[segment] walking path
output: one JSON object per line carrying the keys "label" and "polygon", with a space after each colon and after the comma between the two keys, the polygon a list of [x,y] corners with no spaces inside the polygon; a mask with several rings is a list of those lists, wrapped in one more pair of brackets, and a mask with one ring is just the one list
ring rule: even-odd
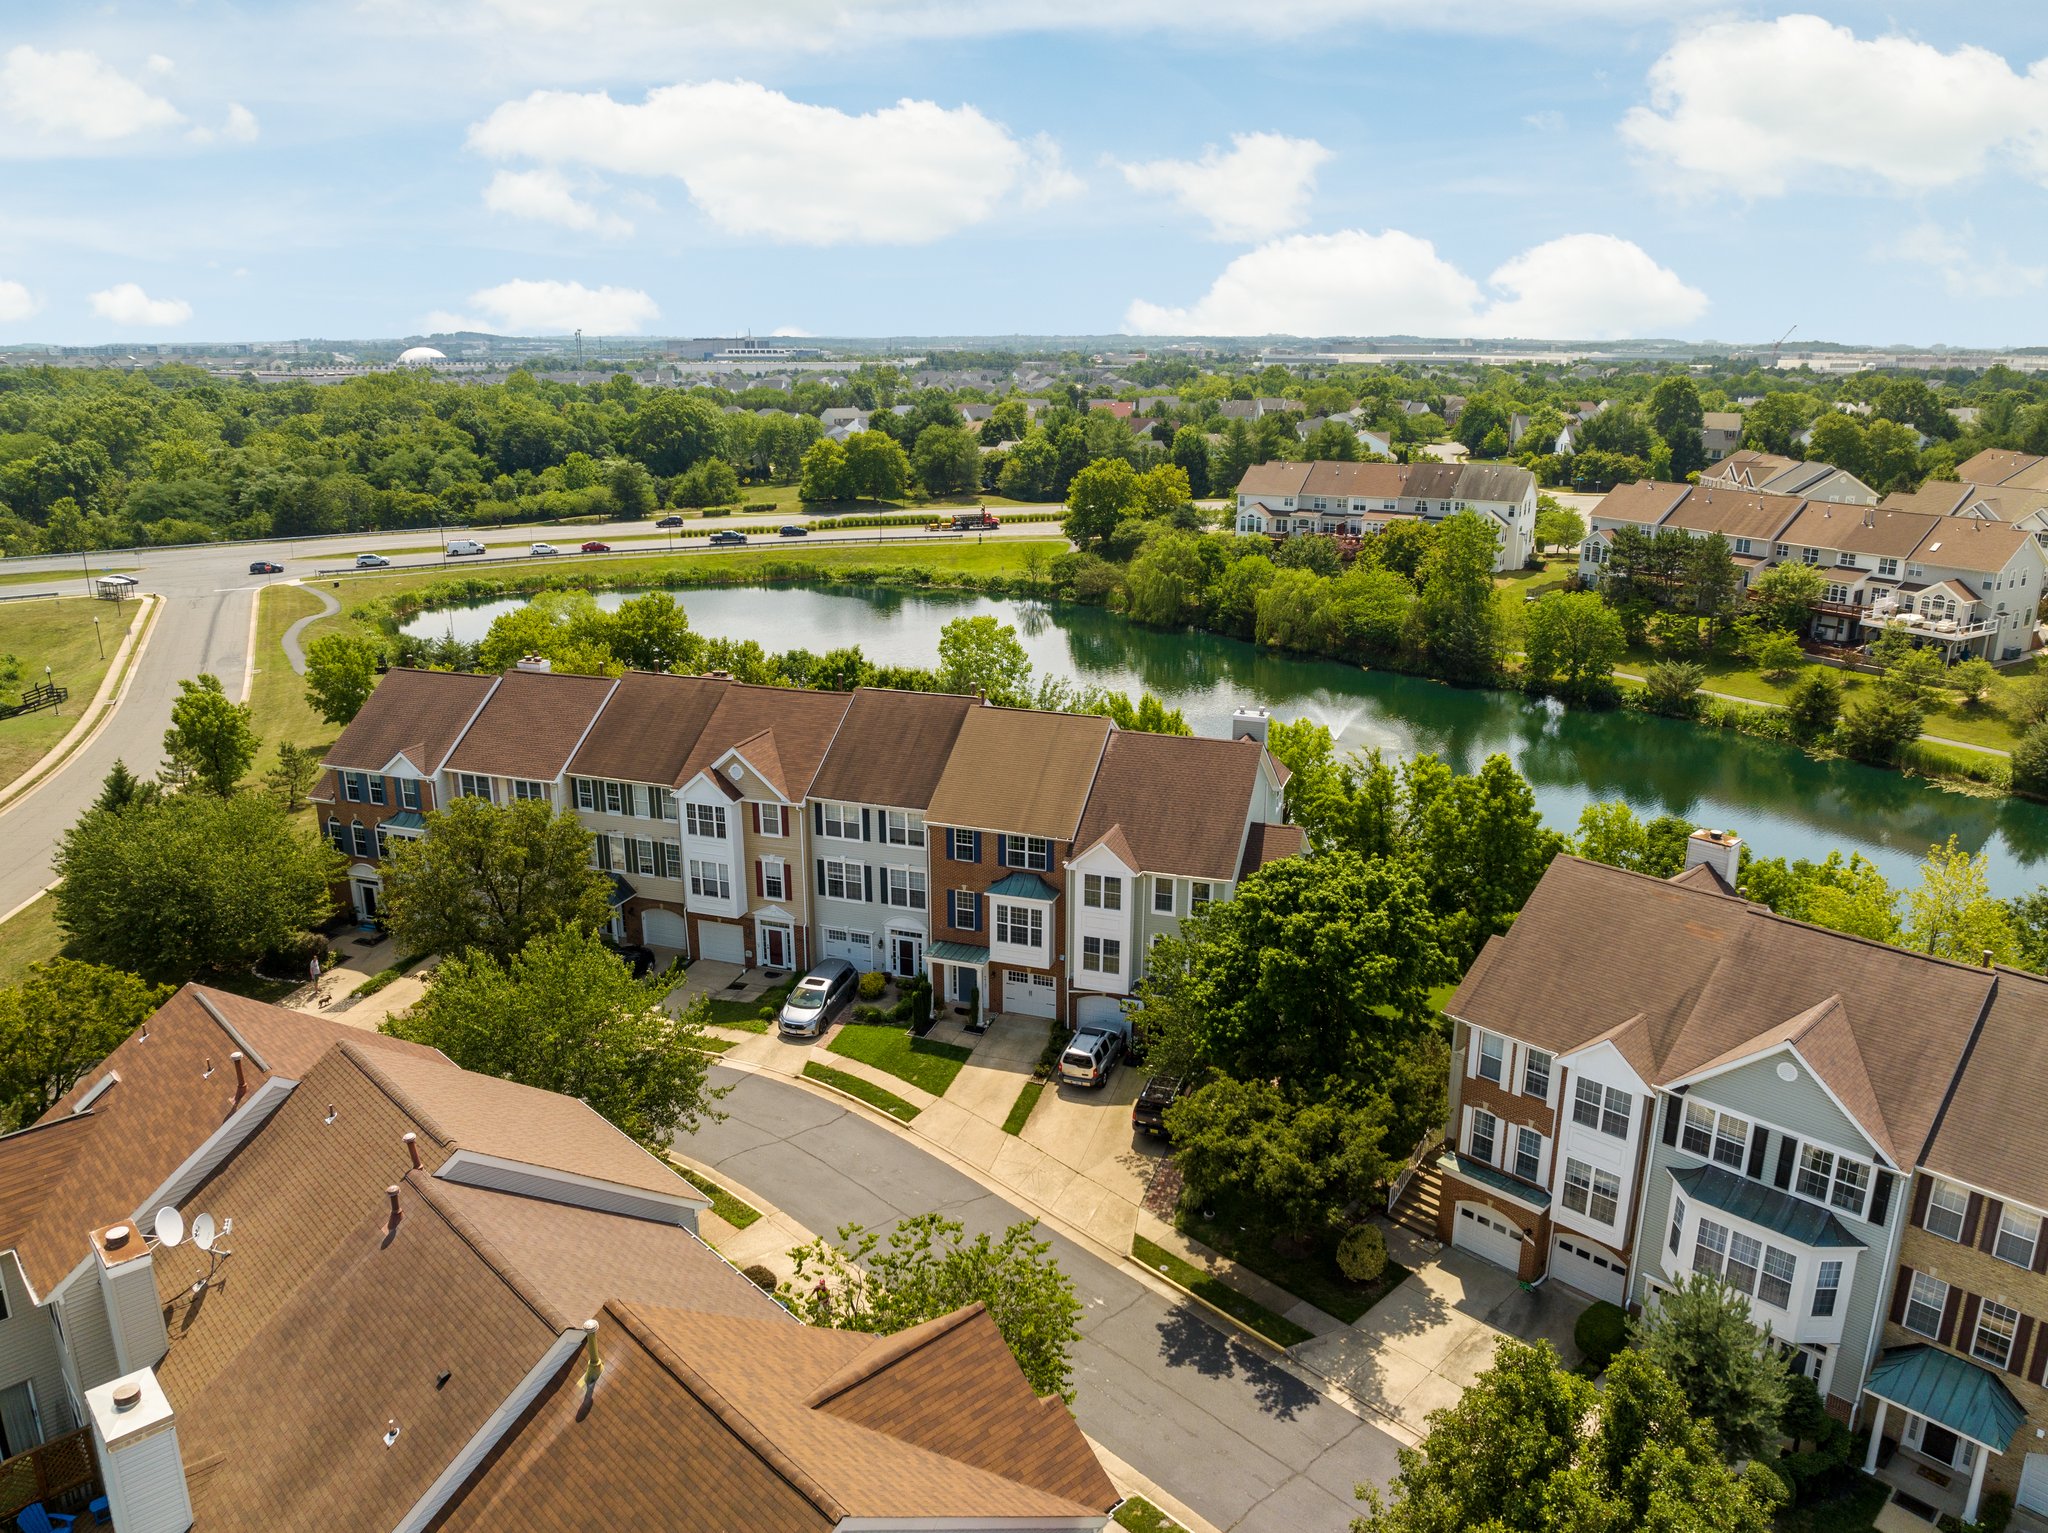
{"label": "walking path", "polygon": [[282,647],[294,672],[304,675],[306,664],[300,638],[302,631],[312,623],[340,611],[340,602],[327,590],[295,580],[288,583],[306,591],[315,596],[323,605],[322,611],[304,616],[290,625],[281,637]]}
{"label": "walking path", "polygon": [[[1919,739],[1927,743],[2001,757],[2009,757],[2011,753],[2002,749],[1922,733]],[[1701,688],[1698,695],[1717,700],[1766,709],[1783,710],[1785,703],[1710,690]],[[1616,679],[1644,683],[1647,679],[1639,673],[1616,670],[1613,674]]]}

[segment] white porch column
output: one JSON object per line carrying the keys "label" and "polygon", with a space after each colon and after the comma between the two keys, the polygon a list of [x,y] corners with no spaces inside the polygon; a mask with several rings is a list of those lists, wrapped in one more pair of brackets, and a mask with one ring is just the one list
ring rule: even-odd
{"label": "white porch column", "polygon": [[1872,1422],[1870,1441],[1863,1467],[1865,1473],[1872,1474],[1876,1472],[1888,1407],[1888,1402],[1878,1397],[1876,1412]]}
{"label": "white porch column", "polygon": [[1970,1485],[1963,1509],[1962,1520],[1966,1523],[1972,1523],[1976,1521],[1988,1460],[1991,1455],[1988,1449],[1979,1446],[1975,1456]]}

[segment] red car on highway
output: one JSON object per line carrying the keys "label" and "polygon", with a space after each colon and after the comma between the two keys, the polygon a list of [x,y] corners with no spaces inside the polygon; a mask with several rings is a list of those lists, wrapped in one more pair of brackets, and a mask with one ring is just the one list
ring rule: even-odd
{"label": "red car on highway", "polygon": [[581,546],[580,551],[587,554],[594,553],[603,553],[611,551],[609,545],[599,541],[586,541]]}

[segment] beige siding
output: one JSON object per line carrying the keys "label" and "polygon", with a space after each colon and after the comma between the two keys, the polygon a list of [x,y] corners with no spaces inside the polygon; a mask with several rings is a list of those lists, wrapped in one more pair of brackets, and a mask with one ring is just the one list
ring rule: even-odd
{"label": "beige siding", "polygon": [[25,1381],[31,1383],[44,1439],[64,1434],[75,1427],[55,1329],[48,1312],[34,1305],[13,1255],[0,1255],[0,1284],[4,1289],[7,1318],[0,1322],[0,1389]]}

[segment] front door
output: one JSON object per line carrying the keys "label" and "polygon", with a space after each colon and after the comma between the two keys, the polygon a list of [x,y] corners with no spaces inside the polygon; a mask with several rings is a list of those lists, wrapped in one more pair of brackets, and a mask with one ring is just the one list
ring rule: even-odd
{"label": "front door", "polygon": [[378,889],[375,884],[359,881],[356,885],[358,913],[361,919],[366,922],[375,921],[378,916]]}
{"label": "front door", "polygon": [[763,966],[767,968],[784,969],[791,967],[789,933],[783,928],[765,925],[761,930],[764,956]]}
{"label": "front door", "polygon": [[899,977],[909,978],[920,972],[923,959],[923,941],[919,936],[907,934],[895,934],[891,937],[893,965],[893,973]]}
{"label": "front door", "polygon": [[1951,1465],[1955,1463],[1960,1441],[1955,1433],[1930,1421],[1922,1426],[1919,1449],[1923,1456],[1945,1465]]}

